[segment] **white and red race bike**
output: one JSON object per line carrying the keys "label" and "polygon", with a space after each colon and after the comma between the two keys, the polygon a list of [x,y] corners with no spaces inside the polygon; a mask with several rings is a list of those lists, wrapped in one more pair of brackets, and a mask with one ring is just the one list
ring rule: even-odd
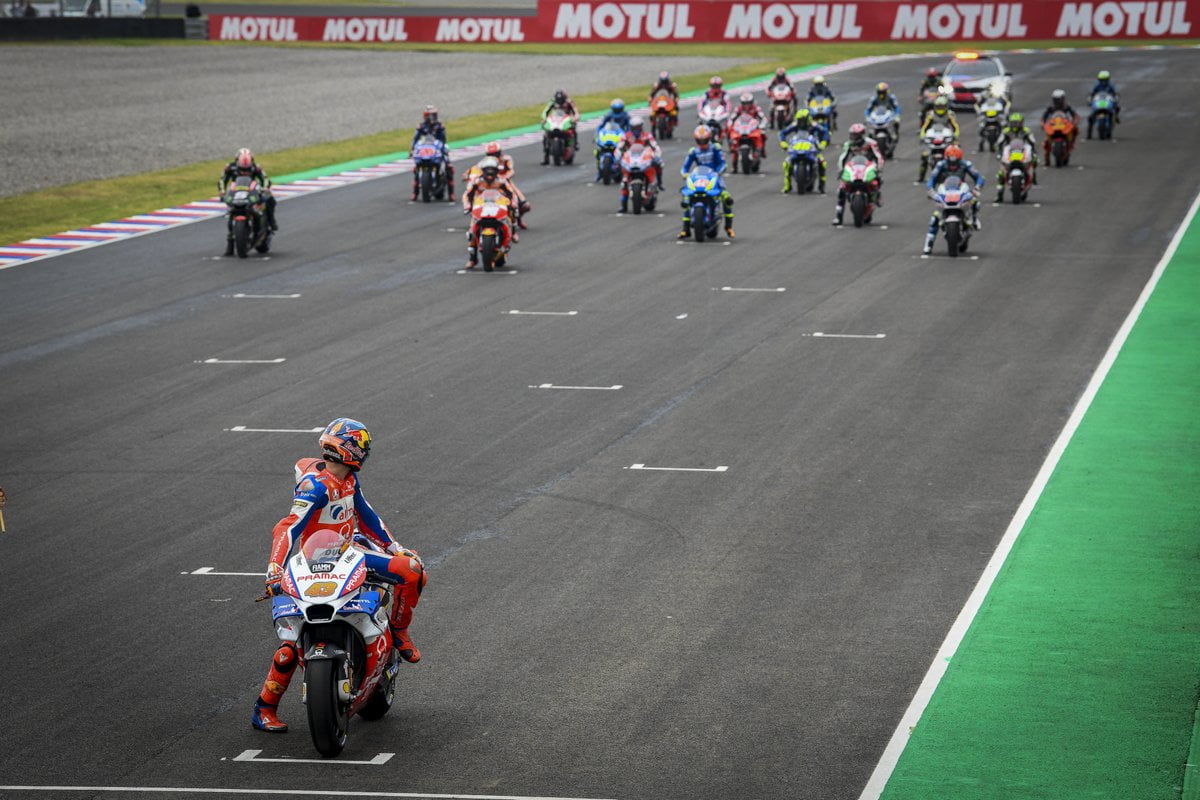
{"label": "white and red race bike", "polygon": [[283,594],[273,598],[273,619],[279,640],[296,643],[304,673],[302,692],[313,744],[323,757],[338,756],[346,743],[350,718],[356,714],[369,721],[382,718],[392,706],[398,663],[389,626],[389,611],[394,598],[391,575],[370,570],[368,553],[375,554],[370,544],[350,544],[336,531],[316,531],[287,562],[280,585]]}

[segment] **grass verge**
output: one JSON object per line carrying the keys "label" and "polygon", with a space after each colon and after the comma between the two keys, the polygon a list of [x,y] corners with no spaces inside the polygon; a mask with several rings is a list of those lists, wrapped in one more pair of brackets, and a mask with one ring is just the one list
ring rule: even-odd
{"label": "grass verge", "polygon": [[[0,243],[10,243],[187,202],[212,195],[225,160],[213,160],[154,172],[79,183],[0,199]],[[898,54],[921,50],[920,42],[831,44],[600,44],[452,45],[361,45],[369,49],[390,49],[448,51],[464,50],[527,53],[660,56],[665,55],[702,55],[712,57],[751,58],[753,62],[724,69],[721,74],[730,84],[766,75],[782,64],[791,68],[817,63],[833,63],[861,56]],[[273,176],[307,172],[332,164],[404,151],[411,142],[411,129],[401,129],[311,146],[258,154],[258,159]],[[539,118],[541,104],[450,120],[446,124],[450,140],[464,140],[531,124]],[[649,88],[649,78],[645,85],[617,87],[575,98],[582,112],[604,109],[613,96],[640,98]],[[106,45],[265,46],[257,43],[187,43],[183,40],[103,40]],[[1037,42],[989,43],[989,49],[1038,48],[1057,46],[1087,47],[1104,43],[1098,42]],[[676,77],[682,92],[704,88],[710,72]],[[970,44],[940,43],[936,46],[942,53]]]}

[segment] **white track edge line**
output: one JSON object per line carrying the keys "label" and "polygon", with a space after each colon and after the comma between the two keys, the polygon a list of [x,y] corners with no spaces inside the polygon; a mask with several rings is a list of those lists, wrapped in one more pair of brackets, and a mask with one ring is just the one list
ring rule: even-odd
{"label": "white track edge line", "polygon": [[1149,299],[1200,208],[1200,193],[1198,193],[1134,305],[1116,334],[1030,487],[966,603],[943,641],[914,697],[900,721],[858,800],[878,800],[886,786],[915,727],[921,718],[952,658],[973,621],[1005,561],[1061,458]]}
{"label": "white track edge line", "polygon": [[[253,789],[188,787],[131,787],[109,786],[64,786],[0,785],[0,790],[8,791],[103,792],[148,793],[275,795],[333,797],[391,798],[411,798],[415,800],[594,800],[590,798],[580,798],[536,796],[457,794],[373,791],[335,790]],[[338,762],[325,762],[333,765]]]}

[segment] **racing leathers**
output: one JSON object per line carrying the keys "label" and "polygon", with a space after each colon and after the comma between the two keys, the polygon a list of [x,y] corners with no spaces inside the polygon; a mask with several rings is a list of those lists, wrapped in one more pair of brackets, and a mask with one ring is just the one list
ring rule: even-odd
{"label": "racing leathers", "polygon": [[961,131],[956,114],[953,110],[946,109],[944,114],[937,113],[937,109],[932,109],[925,115],[918,135],[923,138],[928,128],[935,124],[946,124],[952,129],[956,140],[961,137]]}
{"label": "racing leathers", "polygon": [[[1073,126],[1068,137],[1068,151],[1072,150],[1079,131],[1079,115],[1069,104],[1064,101],[1059,105],[1053,101],[1043,113],[1042,120],[1043,126],[1053,116],[1064,113],[1072,122]],[[1049,135],[1043,141],[1043,147],[1046,158],[1049,164],[1052,139]]]}
{"label": "racing leathers", "polygon": [[[513,180],[515,173],[514,161],[510,154],[499,152],[492,155],[498,160],[500,166],[499,171],[500,178],[506,180],[513,192],[517,203],[516,208],[518,213],[515,215],[517,226],[522,229],[527,229],[523,216],[530,211],[531,207],[526,197]],[[514,241],[518,240],[517,234],[514,230]]]}
{"label": "racing leathers", "polygon": [[822,83],[818,84],[814,84],[809,90],[806,96],[806,105],[810,104],[814,99],[821,98],[828,98],[830,102],[831,115],[830,116],[830,126],[832,130],[837,130],[837,120],[838,114],[836,106],[836,97],[827,83]]}
{"label": "racing leathers", "polygon": [[[1120,110],[1119,95],[1116,86],[1109,80],[1102,80],[1098,79],[1089,93],[1088,97],[1089,109],[1095,95],[1102,92],[1110,93],[1113,98],[1114,123],[1120,124]],[[1088,124],[1087,139],[1092,138],[1096,115],[1095,110],[1090,110],[1088,118]]]}
{"label": "racing leathers", "polygon": [[[1027,166],[1028,178],[1033,185],[1037,185],[1037,177],[1036,170],[1039,164],[1036,139],[1031,131],[1027,126],[1020,123],[1019,127],[1009,124],[1001,130],[1000,136],[996,143],[1002,157],[1006,147],[1017,149],[1023,148],[1027,144],[1030,148],[1032,159]],[[1006,182],[1008,167],[1002,160],[997,176],[998,185],[996,202],[1003,202],[1003,198]]]}
{"label": "racing leathers", "polygon": [[[494,180],[490,180],[486,174],[481,174],[470,182],[463,194],[462,203],[464,213],[470,214],[477,195],[485,190],[497,190],[509,200],[510,206],[520,203],[510,181],[498,174]],[[473,219],[466,234],[468,242],[468,260],[464,268],[473,268],[477,263],[477,248],[476,248],[478,221]],[[499,225],[501,234],[500,253],[506,254],[513,239],[512,216],[510,212],[508,223]],[[498,259],[497,266],[503,263]]]}
{"label": "racing leathers", "polygon": [[[271,231],[278,231],[278,226],[275,217],[276,199],[270,190],[271,184],[270,180],[262,169],[257,163],[253,163],[249,168],[240,168],[235,160],[227,164],[218,182],[218,193],[221,198],[236,181],[238,177],[249,177],[257,183],[265,199],[265,206],[264,210],[265,222]],[[234,248],[233,216],[227,214],[227,242],[225,256],[233,256]]]}
{"label": "racing leathers", "polygon": [[[647,178],[655,181],[658,188],[663,189],[663,173],[662,151],[655,138],[649,131],[643,130],[636,135],[631,129],[623,135],[621,141],[616,150],[616,159],[619,164],[625,152],[635,145],[639,145],[649,148],[654,155],[653,164]],[[626,213],[628,209],[629,195],[629,173],[622,169],[619,213]]]}
{"label": "racing leathers", "polygon": [[[826,192],[826,182],[827,162],[823,152],[828,146],[830,141],[828,131],[824,126],[815,124],[807,117],[797,120],[779,132],[780,146],[785,152],[782,168],[783,172],[783,186],[781,193],[788,194],[792,188],[792,160],[786,152],[789,148],[789,137],[793,134],[799,132],[807,132],[814,136],[818,144],[817,158],[819,182],[818,188],[821,193]],[[802,109],[799,113],[807,114],[806,110]]]}
{"label": "racing leathers", "polygon": [[[408,633],[412,615],[426,581],[425,567],[417,554],[400,546],[365,498],[356,473],[351,471],[341,480],[326,469],[326,462],[316,458],[305,458],[295,464],[297,479],[291,512],[275,525],[268,571],[269,593],[280,594],[280,584],[292,580],[284,575],[286,562],[295,549],[317,532],[328,531],[340,536],[345,544],[355,542],[364,550],[368,570],[383,574],[396,581],[389,620],[394,645],[403,659],[414,662],[420,659],[420,651],[414,646]],[[256,704],[252,723],[259,729],[275,732],[286,731],[287,725],[276,718],[277,707],[292,678],[300,655],[294,642],[284,641],[277,648]]]}
{"label": "racing leathers", "polygon": [[[681,169],[681,175],[685,178],[692,169],[698,166],[708,167],[716,173],[721,181],[721,198],[725,223],[725,229],[728,236],[734,238],[733,223],[733,199],[725,187],[722,176],[726,168],[726,163],[721,146],[716,142],[712,142],[706,147],[693,146],[689,150]],[[682,229],[678,238],[686,238],[691,235],[691,221],[686,196],[681,201],[681,206],[684,210],[682,221]]]}
{"label": "racing leathers", "polygon": [[[442,166],[445,172],[447,183],[447,197],[452,200],[455,194],[455,170],[450,158],[450,152],[446,144],[446,136],[444,126],[439,122],[422,122],[415,131],[413,142],[410,148],[410,153],[415,150],[419,142],[426,137],[430,137],[440,142],[443,146]],[[410,200],[414,201],[418,199],[420,188],[420,171],[414,168],[413,173],[411,196]]]}
{"label": "racing leathers", "polygon": [[856,155],[864,155],[874,162],[876,170],[876,179],[872,188],[874,192],[873,200],[876,206],[882,207],[881,189],[883,181],[882,168],[884,164],[884,159],[876,141],[872,137],[863,136],[862,140],[857,143],[849,139],[844,145],[838,161],[838,192],[833,225],[842,225],[846,196],[846,188],[844,183],[840,180],[840,176],[847,160]]}
{"label": "racing leathers", "polygon": [[[766,129],[766,118],[764,113],[757,103],[742,103],[733,109],[730,119],[730,129],[732,132],[732,124],[736,119],[742,115],[747,115],[752,117],[758,121],[760,134]],[[764,133],[761,140],[763,144],[758,148],[760,157],[766,158],[766,137]],[[731,148],[733,143],[731,138]],[[736,164],[734,168],[736,171]]]}
{"label": "racing leathers", "polygon": [[[978,194],[983,189],[985,182],[984,176],[967,159],[958,159],[954,165],[944,158],[936,164],[927,183],[927,190],[932,194],[940,183],[952,175],[958,175],[965,182],[968,177],[974,182],[972,205],[972,223],[976,230],[982,229],[979,214]],[[932,214],[923,249],[923,253],[927,255],[931,252],[941,219],[940,209],[935,209]]]}
{"label": "racing leathers", "polygon": [[[573,151],[577,151],[577,145],[578,127],[580,116],[579,112],[572,99],[566,97],[563,102],[559,103],[552,99],[543,110],[541,117],[544,124],[552,110],[560,107],[571,119],[573,124],[570,131],[571,139],[570,147]],[[550,151],[548,140],[544,140],[542,165],[549,165]]]}
{"label": "racing leathers", "polygon": [[895,115],[892,122],[893,134],[893,139],[898,139],[900,130],[901,107],[894,93],[888,92],[885,97],[881,97],[878,93],[873,96],[866,109],[866,115],[869,119],[870,112],[875,108],[880,107],[891,109]]}

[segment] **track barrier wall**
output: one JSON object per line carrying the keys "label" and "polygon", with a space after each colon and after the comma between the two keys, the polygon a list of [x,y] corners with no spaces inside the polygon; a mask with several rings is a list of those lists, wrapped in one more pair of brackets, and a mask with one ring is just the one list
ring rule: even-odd
{"label": "track barrier wall", "polygon": [[1200,10],[1200,0],[1111,0],[1079,2],[1056,0],[933,3],[868,0],[861,2],[733,2],[729,0],[693,0],[689,2],[567,2],[563,0],[539,0],[536,14],[504,16],[277,16],[209,15],[209,38],[228,41],[391,42],[433,43],[438,42],[790,42],[1020,40],[1073,39],[1175,39],[1192,37]]}

